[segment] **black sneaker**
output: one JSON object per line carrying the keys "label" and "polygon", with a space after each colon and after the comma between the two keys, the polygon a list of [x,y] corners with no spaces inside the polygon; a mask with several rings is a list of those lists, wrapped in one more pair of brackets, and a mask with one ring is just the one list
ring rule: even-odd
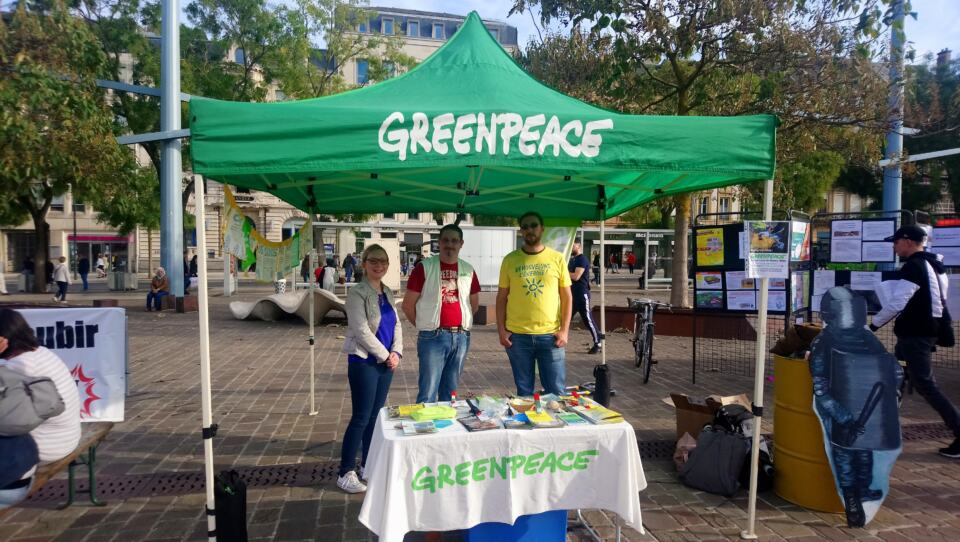
{"label": "black sneaker", "polygon": [[940,449],[939,452],[940,455],[946,457],[956,459],[960,458],[960,438],[956,438],[951,445],[945,448]]}
{"label": "black sneaker", "polygon": [[600,345],[595,344],[588,352],[588,354],[595,354],[600,353],[601,349]]}

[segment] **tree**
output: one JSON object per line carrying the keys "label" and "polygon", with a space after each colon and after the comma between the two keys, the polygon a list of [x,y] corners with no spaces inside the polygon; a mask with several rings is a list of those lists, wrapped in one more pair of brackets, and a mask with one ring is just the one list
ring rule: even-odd
{"label": "tree", "polygon": [[[782,113],[789,118],[782,131],[813,123],[836,125],[860,125],[861,115],[836,114],[838,107],[822,113],[816,106],[829,104],[830,93],[843,96],[843,105],[867,102],[866,113],[875,120],[874,103],[848,91],[851,74],[861,75],[869,63],[856,60],[870,57],[870,39],[876,39],[880,15],[877,1],[860,4],[830,0],[791,2],[696,0],[676,0],[664,3],[645,0],[515,0],[511,14],[539,4],[543,23],[559,20],[576,28],[586,25],[594,39],[610,42],[605,51],[613,59],[613,69],[607,85],[625,112],[685,115],[696,114],[742,114],[756,111]],[[671,304],[688,307],[687,259],[691,201],[690,194],[673,197],[676,213]],[[817,100],[807,97],[816,92]],[[864,8],[857,17],[856,8]]]}
{"label": "tree", "polygon": [[[56,2],[42,12],[33,12],[20,3],[9,24],[0,22],[0,67],[4,74],[0,83],[0,164],[0,188],[5,200],[16,204],[3,206],[5,218],[10,223],[20,223],[29,216],[33,221],[36,238],[35,265],[38,276],[44,276],[50,240],[46,216],[54,197],[70,192],[87,201],[94,200],[102,188],[122,181],[135,165],[132,153],[116,144],[113,117],[100,90],[95,86],[95,79],[101,72],[105,58],[97,39],[82,22],[71,16],[62,3]],[[46,280],[36,280],[36,292],[43,292]]]}

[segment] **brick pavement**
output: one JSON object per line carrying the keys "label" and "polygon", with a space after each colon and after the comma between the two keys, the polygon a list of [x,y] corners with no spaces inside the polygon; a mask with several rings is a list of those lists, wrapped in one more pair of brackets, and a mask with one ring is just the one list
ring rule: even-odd
{"label": "brick pavement", "polygon": [[[308,355],[305,326],[296,321],[240,322],[230,318],[226,298],[212,297],[213,419],[221,428],[215,442],[216,468],[313,464],[338,460],[340,438],[351,413],[343,356],[339,354],[342,321],[327,321],[317,329],[317,401],[324,413],[317,417],[308,417]],[[117,425],[98,455],[103,479],[130,480],[177,472],[194,474],[203,470],[200,430],[197,314],[143,313],[141,293],[114,294],[129,310],[131,386],[126,421]],[[769,493],[760,495],[757,531],[763,540],[956,540],[960,531],[960,463],[934,455],[946,440],[909,440],[891,478],[891,494],[877,518],[866,530],[847,530],[840,516],[806,511]],[[205,540],[202,493],[195,488],[175,495],[116,498],[100,509],[80,504],[59,512],[48,502],[29,502],[2,517],[0,541]],[[618,395],[613,402],[637,431],[640,441],[664,440],[673,437],[674,413],[661,399],[673,390],[696,395],[744,393],[753,389],[750,378],[715,373],[698,375],[698,385],[690,384],[690,339],[657,337],[656,350],[658,361],[649,385],[642,385],[632,365],[627,335],[614,333],[609,336],[608,357]],[[342,495],[331,482],[308,487],[253,487],[247,495],[251,539],[259,540],[369,540],[369,532],[355,520],[363,497]],[[647,535],[625,530],[625,540],[695,540],[736,539],[746,520],[746,494],[730,499],[693,491],[678,483],[671,461],[651,458],[643,461],[649,487],[641,494]],[[512,376],[493,326],[476,329],[460,392],[513,391]],[[416,360],[412,327],[405,327],[408,353],[393,382],[389,402],[412,402],[416,393]],[[589,335],[577,328],[568,351],[568,383],[589,381],[598,357],[585,354]],[[903,423],[934,422],[937,416],[915,395],[904,402]],[[955,401],[960,400],[960,370],[939,370],[937,375]],[[614,527],[606,513],[588,510],[586,517],[609,540]],[[615,288],[608,296],[609,304],[621,304],[628,290]],[[103,292],[71,296],[76,304],[87,304]],[[4,301],[22,301],[47,296],[9,296]],[[583,530],[573,530],[567,539],[584,540]],[[765,420],[764,430],[772,431],[771,416]],[[766,404],[772,405],[772,389],[767,389]]]}

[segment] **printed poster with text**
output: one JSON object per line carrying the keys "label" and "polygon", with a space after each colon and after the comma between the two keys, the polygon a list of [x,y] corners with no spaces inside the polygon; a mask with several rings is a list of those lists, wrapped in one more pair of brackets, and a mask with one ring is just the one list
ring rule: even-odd
{"label": "printed poster with text", "polygon": [[724,262],[723,228],[706,228],[697,230],[696,244],[697,256],[697,266],[707,267],[708,266],[722,266]]}
{"label": "printed poster with text", "polygon": [[810,261],[810,223],[799,221],[793,221],[791,227],[791,246],[790,250],[791,254],[790,259],[794,261]]}
{"label": "printed poster with text", "polygon": [[751,278],[787,278],[789,273],[788,246],[789,221],[745,221],[745,231],[749,235],[750,246],[746,266],[746,275]]}

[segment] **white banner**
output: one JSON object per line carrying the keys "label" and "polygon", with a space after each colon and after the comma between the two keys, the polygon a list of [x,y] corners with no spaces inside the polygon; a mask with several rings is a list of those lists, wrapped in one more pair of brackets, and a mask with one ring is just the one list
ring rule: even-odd
{"label": "white banner", "polygon": [[77,383],[81,410],[81,420],[85,422],[104,421],[119,422],[124,420],[126,337],[127,332],[125,308],[59,308],[55,309],[24,309],[19,311],[35,331],[41,345],[58,355],[66,364]]}

